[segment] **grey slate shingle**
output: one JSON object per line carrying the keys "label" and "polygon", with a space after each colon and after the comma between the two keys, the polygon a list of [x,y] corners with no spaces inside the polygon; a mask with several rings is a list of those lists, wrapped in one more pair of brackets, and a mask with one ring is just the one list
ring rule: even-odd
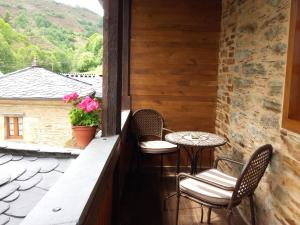
{"label": "grey slate shingle", "polygon": [[[60,148],[56,150],[44,152],[41,149],[48,149],[45,147],[37,150],[36,145],[16,143],[2,143],[8,146],[14,146],[19,150],[8,148],[0,148],[1,152],[0,160],[3,158],[0,165],[0,224],[17,225],[21,223],[26,216],[43,197],[47,192],[57,181],[63,174],[69,165],[75,160],[73,154]],[[56,158],[55,156],[61,149],[61,158]],[[31,146],[35,151],[30,150]]]}
{"label": "grey slate shingle", "polygon": [[68,94],[75,91],[81,96],[90,94],[95,91],[93,85],[74,79],[61,75],[55,73],[39,67],[29,67],[0,77],[0,98],[7,99],[62,99],[64,95]]}

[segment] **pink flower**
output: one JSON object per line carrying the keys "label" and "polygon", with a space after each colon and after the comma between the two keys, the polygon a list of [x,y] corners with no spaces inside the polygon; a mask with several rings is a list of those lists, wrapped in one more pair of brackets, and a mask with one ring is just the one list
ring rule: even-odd
{"label": "pink flower", "polygon": [[94,100],[92,101],[87,105],[86,110],[88,112],[90,112],[98,109],[99,107],[99,103],[96,101]]}
{"label": "pink flower", "polygon": [[71,101],[74,101],[78,99],[79,95],[75,92],[72,93],[67,95],[66,94],[63,98],[64,102],[67,103]]}
{"label": "pink flower", "polygon": [[90,112],[98,109],[99,108],[99,104],[97,100],[95,100],[88,96],[86,96],[79,104],[79,108],[83,109],[86,112]]}

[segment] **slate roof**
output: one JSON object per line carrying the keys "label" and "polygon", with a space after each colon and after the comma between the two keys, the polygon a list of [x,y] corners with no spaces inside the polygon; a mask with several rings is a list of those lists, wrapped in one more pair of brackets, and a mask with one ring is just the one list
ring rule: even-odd
{"label": "slate roof", "polygon": [[64,95],[75,91],[81,96],[87,95],[92,93],[95,91],[92,85],[88,83],[67,77],[47,70],[43,68],[37,67],[29,67],[0,77],[0,98],[7,99],[61,99]]}
{"label": "slate roof", "polygon": [[102,96],[102,86],[103,80],[101,75],[95,74],[90,74],[72,73],[61,73],[61,75],[87,83],[91,84],[96,91],[99,92],[98,96]]}
{"label": "slate roof", "polygon": [[71,151],[68,149],[60,149],[51,147],[16,143],[4,142],[0,142],[0,225],[16,225],[21,223],[26,216],[63,174],[78,154],[78,151]]}

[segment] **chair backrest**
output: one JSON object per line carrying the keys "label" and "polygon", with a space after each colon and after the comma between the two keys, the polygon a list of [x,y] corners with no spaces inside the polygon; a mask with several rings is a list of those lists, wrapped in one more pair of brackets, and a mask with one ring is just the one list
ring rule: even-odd
{"label": "chair backrest", "polygon": [[163,131],[163,119],[161,115],[156,111],[152,109],[141,109],[133,113],[133,120],[134,130],[138,138],[148,136],[154,136],[160,139],[162,139]]}
{"label": "chair backrest", "polygon": [[245,165],[241,174],[237,181],[236,187],[232,197],[232,202],[236,202],[240,201],[243,197],[253,194],[259,183],[261,179],[264,174],[267,167],[271,160],[273,150],[272,145],[268,144],[261,147],[255,151],[249,160]]}

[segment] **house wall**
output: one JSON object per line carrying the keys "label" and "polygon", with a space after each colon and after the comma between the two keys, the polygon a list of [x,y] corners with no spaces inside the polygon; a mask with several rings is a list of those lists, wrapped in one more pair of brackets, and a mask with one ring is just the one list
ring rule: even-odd
{"label": "house wall", "polygon": [[[300,172],[300,136],[281,129],[281,125],[284,85],[286,73],[286,69],[290,8],[290,0],[224,0],[222,12],[222,29],[220,42],[218,88],[218,95],[216,129],[218,133],[226,136],[229,140],[229,144],[217,153],[221,155],[228,155],[239,160],[247,160],[251,154],[258,146],[268,143],[272,144],[275,150],[271,165],[255,193],[258,225],[295,225],[300,223],[300,182],[299,178]],[[250,219],[248,205],[246,201],[240,209],[246,219]],[[239,172],[225,164],[224,169],[234,174]]]}
{"label": "house wall", "polygon": [[[191,130],[214,131],[217,88],[218,49],[221,14],[221,0],[200,1],[196,0],[132,0],[132,6],[130,80],[130,93],[132,101],[132,111],[143,108],[153,108],[162,114],[169,129],[176,130]],[[175,165],[174,161],[169,165]]]}
{"label": "house wall", "polygon": [[23,140],[19,140],[27,143],[31,143],[46,144],[52,146],[69,147],[73,147],[74,143],[72,139],[72,132],[71,125],[68,119],[68,113],[70,109],[70,105],[66,105],[60,101],[18,101],[0,100],[0,140],[5,140],[6,135],[5,124],[5,120],[3,114],[18,113],[23,113]]}

